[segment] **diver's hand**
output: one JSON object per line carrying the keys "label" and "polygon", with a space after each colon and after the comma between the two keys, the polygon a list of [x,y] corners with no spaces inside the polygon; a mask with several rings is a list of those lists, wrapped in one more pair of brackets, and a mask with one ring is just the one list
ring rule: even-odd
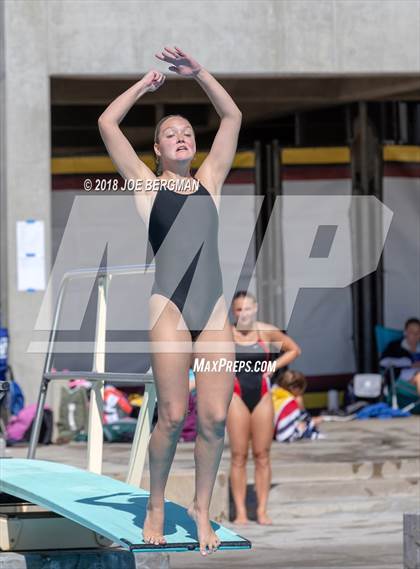
{"label": "diver's hand", "polygon": [[166,77],[163,73],[155,70],[151,70],[142,78],[140,82],[145,92],[154,92],[162,86],[165,81]]}
{"label": "diver's hand", "polygon": [[173,48],[165,47],[161,54],[155,54],[156,57],[162,61],[170,64],[169,70],[183,76],[196,76],[203,67],[195,60],[180,49],[176,47]]}

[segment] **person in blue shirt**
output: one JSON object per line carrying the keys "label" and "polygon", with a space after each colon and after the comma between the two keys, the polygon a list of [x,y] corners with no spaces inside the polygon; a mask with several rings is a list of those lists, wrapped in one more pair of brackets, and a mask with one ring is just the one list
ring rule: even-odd
{"label": "person in blue shirt", "polygon": [[396,368],[400,371],[399,378],[401,380],[409,382],[416,387],[418,395],[420,396],[420,320],[416,318],[411,318],[406,321],[404,328],[404,336],[402,340],[397,340],[390,342],[384,351],[381,356],[380,365],[384,367],[392,366]]}

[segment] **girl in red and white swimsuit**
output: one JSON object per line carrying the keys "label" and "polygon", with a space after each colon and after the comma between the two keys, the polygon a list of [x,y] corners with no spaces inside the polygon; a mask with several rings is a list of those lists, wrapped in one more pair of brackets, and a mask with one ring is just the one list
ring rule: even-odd
{"label": "girl in red and white swimsuit", "polygon": [[228,413],[227,424],[231,453],[230,481],[236,512],[234,523],[243,524],[248,522],[246,506],[246,491],[247,483],[246,468],[249,446],[251,442],[255,466],[255,488],[257,496],[257,522],[268,526],[272,522],[267,513],[267,503],[271,480],[270,449],[273,436],[273,420],[274,414],[269,379],[273,372],[266,372],[265,362],[271,359],[269,345],[274,345],[282,352],[275,362],[276,370],[290,364],[301,352],[299,346],[288,336],[273,325],[257,321],[256,316],[258,307],[255,297],[249,293],[240,290],[235,296],[232,305],[232,311],[235,322],[232,331],[236,349],[236,366],[242,361],[242,369],[236,373],[234,394]]}

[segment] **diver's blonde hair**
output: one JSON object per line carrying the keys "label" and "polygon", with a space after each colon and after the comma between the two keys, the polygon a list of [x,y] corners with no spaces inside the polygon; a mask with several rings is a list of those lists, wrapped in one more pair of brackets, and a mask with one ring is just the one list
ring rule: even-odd
{"label": "diver's blonde hair", "polygon": [[[154,141],[155,143],[159,143],[160,131],[160,129],[163,123],[167,120],[171,118],[175,118],[178,117],[188,121],[189,122],[185,117],[179,114],[170,114],[172,115],[167,115],[160,119],[156,126],[154,134]],[[162,168],[161,166],[160,159],[156,154],[155,157],[155,170],[156,176],[160,176],[162,172]]]}

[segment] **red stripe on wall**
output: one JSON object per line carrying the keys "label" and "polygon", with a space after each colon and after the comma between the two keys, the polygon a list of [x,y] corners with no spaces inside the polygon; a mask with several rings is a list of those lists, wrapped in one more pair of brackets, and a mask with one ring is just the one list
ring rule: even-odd
{"label": "red stripe on wall", "polygon": [[[122,187],[124,182],[121,176],[117,174],[110,173],[108,174],[88,174],[90,175],[57,174],[52,176],[52,190],[70,190],[74,191],[77,190],[84,191],[84,184],[86,180],[90,180],[94,188],[95,180],[113,180],[115,179],[119,181],[119,186]],[[93,194],[99,192],[92,191]]]}
{"label": "red stripe on wall", "polygon": [[255,184],[255,174],[254,169],[249,169],[243,168],[245,169],[235,169],[231,171],[226,179],[225,183],[230,184]]}
{"label": "red stripe on wall", "polygon": [[351,179],[351,171],[348,165],[315,166],[308,165],[306,166],[283,166],[281,170],[283,180],[311,180],[334,179]]}
{"label": "red stripe on wall", "polygon": [[393,177],[420,178],[420,164],[412,163],[385,163],[384,166],[384,176]]}

